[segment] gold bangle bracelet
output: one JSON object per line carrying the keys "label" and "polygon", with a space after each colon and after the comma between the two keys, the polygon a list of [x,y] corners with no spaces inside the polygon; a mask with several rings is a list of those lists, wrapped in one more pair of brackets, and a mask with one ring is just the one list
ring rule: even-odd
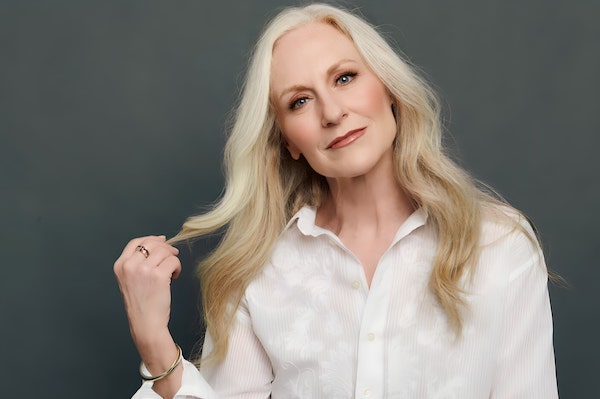
{"label": "gold bangle bracelet", "polygon": [[144,366],[143,361],[140,365],[140,375],[143,381],[157,381],[162,379],[170,375],[181,362],[182,360],[182,351],[181,347],[177,344],[175,344],[178,350],[178,354],[176,359],[168,370],[156,376],[149,376],[144,374]]}

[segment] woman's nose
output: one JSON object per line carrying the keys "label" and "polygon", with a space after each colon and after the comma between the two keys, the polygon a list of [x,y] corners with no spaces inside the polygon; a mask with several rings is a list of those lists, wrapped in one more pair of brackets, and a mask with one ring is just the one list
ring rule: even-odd
{"label": "woman's nose", "polygon": [[327,127],[334,126],[340,123],[345,116],[346,112],[342,103],[336,98],[334,94],[328,94],[321,97],[321,123],[323,127]]}

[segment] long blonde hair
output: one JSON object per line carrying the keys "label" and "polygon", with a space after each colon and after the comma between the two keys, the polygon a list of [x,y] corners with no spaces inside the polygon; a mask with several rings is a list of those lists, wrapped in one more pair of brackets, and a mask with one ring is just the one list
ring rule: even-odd
{"label": "long blonde hair", "polygon": [[323,177],[314,172],[304,160],[294,162],[284,148],[270,101],[270,76],[272,49],[278,38],[295,27],[313,21],[330,24],[352,40],[368,65],[384,84],[394,98],[398,125],[394,151],[397,179],[416,206],[424,208],[437,231],[439,242],[429,286],[446,312],[450,325],[459,333],[461,328],[461,309],[463,302],[459,280],[473,270],[477,256],[481,215],[484,207],[496,200],[476,188],[468,175],[445,155],[441,143],[440,109],[436,97],[425,81],[397,54],[371,25],[349,12],[328,5],[315,4],[285,9],[271,21],[257,43],[252,56],[232,129],[225,150],[226,189],[220,201],[207,213],[189,218],[173,241],[187,240],[225,227],[225,233],[219,245],[198,267],[206,326],[215,344],[210,357],[214,360],[222,359],[227,353],[229,332],[237,308],[249,283],[259,274],[270,256],[273,245],[291,216],[303,205],[319,206],[329,191]]}

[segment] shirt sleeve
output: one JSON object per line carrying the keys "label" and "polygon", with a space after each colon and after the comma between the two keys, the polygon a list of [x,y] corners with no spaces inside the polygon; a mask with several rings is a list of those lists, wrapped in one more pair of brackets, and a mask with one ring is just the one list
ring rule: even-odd
{"label": "shirt sleeve", "polygon": [[[174,397],[174,399],[217,399],[218,397],[200,373],[194,364],[184,359],[182,362],[183,367],[182,384],[180,388]],[[152,388],[153,384],[152,382],[144,382],[140,388],[131,399],[163,399]]]}
{"label": "shirt sleeve", "polygon": [[[271,362],[260,341],[254,332],[246,301],[244,298],[237,311],[236,319],[230,334],[228,352],[224,360],[215,364],[204,362],[201,367],[202,374],[217,393],[221,399],[265,399],[270,397],[273,378],[273,372]],[[207,333],[203,350],[206,353],[212,350],[213,345],[211,336]]]}
{"label": "shirt sleeve", "polygon": [[[526,235],[519,233],[511,248],[514,252],[514,259],[517,264],[515,269],[510,273],[507,301],[504,313],[504,324],[500,346],[497,371],[490,398],[495,399],[515,398],[546,399],[558,398],[553,345],[553,328],[547,281],[547,271],[542,252],[538,245],[533,245]],[[528,229],[531,237],[535,237],[534,233]]]}

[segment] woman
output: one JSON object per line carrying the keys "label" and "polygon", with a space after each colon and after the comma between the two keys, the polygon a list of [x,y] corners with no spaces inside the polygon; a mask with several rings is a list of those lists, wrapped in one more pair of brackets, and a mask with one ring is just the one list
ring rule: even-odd
{"label": "woman", "polygon": [[[369,397],[451,398],[557,398],[546,268],[533,231],[520,213],[479,190],[467,175],[442,153],[438,104],[428,87],[367,22],[343,10],[322,4],[285,10],[269,24],[255,48],[233,129],[226,148],[227,182],[225,195],[210,213],[190,218],[171,242],[160,236],[132,239],[114,266],[123,295],[133,338],[143,360],[142,375],[146,381],[135,397],[330,398]],[[199,267],[207,331],[200,373],[191,363],[181,360],[181,351],[169,333],[170,281],[181,271],[176,249],[169,244],[205,234],[225,226],[227,230],[219,246]]]}

